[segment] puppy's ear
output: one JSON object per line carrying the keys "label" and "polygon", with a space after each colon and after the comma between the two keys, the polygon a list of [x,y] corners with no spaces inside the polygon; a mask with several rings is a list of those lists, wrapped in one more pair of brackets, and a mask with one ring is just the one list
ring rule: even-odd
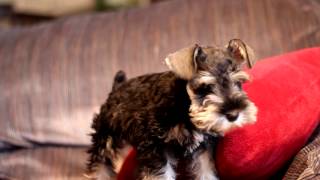
{"label": "puppy's ear", "polygon": [[193,75],[196,71],[197,66],[197,62],[196,59],[201,59],[201,57],[199,56],[202,51],[201,47],[196,44],[196,45],[179,50],[178,51],[168,55],[165,60],[166,65],[168,66],[171,71],[172,71],[180,77],[187,80],[191,79]]}
{"label": "puppy's ear", "polygon": [[199,70],[203,70],[206,65],[207,55],[204,51],[200,46],[196,44],[195,47],[194,53],[193,55],[193,59],[194,67],[195,71]]}
{"label": "puppy's ear", "polygon": [[252,68],[255,62],[253,50],[241,40],[239,39],[233,39],[231,40],[230,40],[227,46],[227,49],[230,55],[237,61],[239,65],[241,65],[245,63],[249,68]]}

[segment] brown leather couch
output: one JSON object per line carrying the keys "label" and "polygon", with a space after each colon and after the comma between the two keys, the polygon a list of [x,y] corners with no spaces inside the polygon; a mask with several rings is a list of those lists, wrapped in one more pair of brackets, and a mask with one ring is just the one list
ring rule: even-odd
{"label": "brown leather couch", "polygon": [[0,175],[0,179],[81,179],[86,159],[85,151],[89,143],[90,124],[94,113],[105,100],[111,87],[111,82],[116,71],[122,69],[131,77],[147,73],[168,70],[162,61],[167,54],[185,46],[196,43],[207,45],[217,44],[222,46],[232,38],[240,38],[253,47],[258,58],[263,58],[307,47],[320,46],[320,2],[315,0],[269,0],[265,1],[247,0],[233,0],[229,1],[219,0],[170,0],[147,7],[122,10],[117,12],[99,13],[66,18],[30,27],[7,30],[0,30]]}

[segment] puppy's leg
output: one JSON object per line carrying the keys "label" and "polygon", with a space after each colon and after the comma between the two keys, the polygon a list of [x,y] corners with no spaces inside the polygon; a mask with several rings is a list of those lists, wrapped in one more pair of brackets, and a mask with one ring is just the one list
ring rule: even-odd
{"label": "puppy's leg", "polygon": [[[176,176],[176,171],[175,173],[174,166],[176,165],[176,161],[168,155],[166,154],[155,146],[154,148],[147,147],[147,149],[138,149],[137,156],[138,161],[139,165],[138,172],[138,178],[136,179],[143,180],[174,180]],[[161,144],[157,146],[161,147]]]}
{"label": "puppy's leg", "polygon": [[92,145],[88,151],[89,155],[87,166],[87,171],[85,176],[91,179],[113,179],[116,174],[114,168],[113,160],[117,155],[118,150],[120,147],[119,140],[115,137],[110,134],[111,130],[105,122],[107,121],[104,118],[103,113],[99,113],[101,114],[96,115],[93,121],[92,128],[96,131],[91,134],[92,138]]}
{"label": "puppy's leg", "polygon": [[199,152],[196,152],[196,153],[192,159],[192,162],[189,167],[192,173],[193,173],[196,180],[217,180],[218,178],[216,175],[216,171],[214,163],[213,154],[213,152],[209,149],[202,149],[204,150],[199,150]]}
{"label": "puppy's leg", "polygon": [[[85,175],[85,177],[89,178],[90,179],[114,179],[114,178],[116,174],[114,170],[114,165],[112,159],[118,155],[115,154],[116,150],[117,149],[111,149],[108,147],[106,147],[112,141],[112,137],[108,137],[105,142],[101,139],[97,139],[99,140],[94,142],[92,146],[88,151],[90,154],[89,160],[87,164],[87,171]],[[93,138],[94,140],[94,135]]]}

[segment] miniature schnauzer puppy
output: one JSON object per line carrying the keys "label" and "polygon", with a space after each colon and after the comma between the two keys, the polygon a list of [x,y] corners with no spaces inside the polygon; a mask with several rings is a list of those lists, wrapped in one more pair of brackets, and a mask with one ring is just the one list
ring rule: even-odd
{"label": "miniature schnauzer puppy", "polygon": [[137,179],[149,180],[176,179],[177,161],[184,160],[186,167],[195,179],[217,179],[213,156],[214,146],[216,142],[215,136],[221,136],[235,128],[254,123],[256,119],[257,108],[248,98],[241,85],[249,79],[248,74],[242,70],[244,64],[251,68],[253,61],[250,48],[239,39],[232,39],[225,48],[211,47],[202,47],[198,45],[178,51],[168,56],[165,61],[171,71],[146,75],[127,80],[125,74],[121,71],[116,74],[112,91],[107,100],[102,106],[99,114],[95,115],[92,126],[95,131],[92,135],[92,146],[88,151],[90,155],[87,169],[89,174],[93,176],[102,166],[107,179],[114,179],[119,168],[116,163],[122,158],[123,150],[128,144],[136,148],[138,165],[136,172]]}

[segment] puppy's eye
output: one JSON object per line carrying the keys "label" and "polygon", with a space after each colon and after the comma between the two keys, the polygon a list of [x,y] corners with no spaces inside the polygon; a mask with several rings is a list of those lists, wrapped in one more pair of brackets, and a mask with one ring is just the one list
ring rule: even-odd
{"label": "puppy's eye", "polygon": [[196,93],[200,95],[206,95],[210,93],[213,93],[213,91],[215,87],[215,85],[213,84],[202,84],[196,89]]}
{"label": "puppy's eye", "polygon": [[242,82],[238,81],[236,81],[235,84],[241,91],[242,89]]}
{"label": "puppy's eye", "polygon": [[232,60],[230,59],[226,59],[226,61],[228,64],[232,64]]}

